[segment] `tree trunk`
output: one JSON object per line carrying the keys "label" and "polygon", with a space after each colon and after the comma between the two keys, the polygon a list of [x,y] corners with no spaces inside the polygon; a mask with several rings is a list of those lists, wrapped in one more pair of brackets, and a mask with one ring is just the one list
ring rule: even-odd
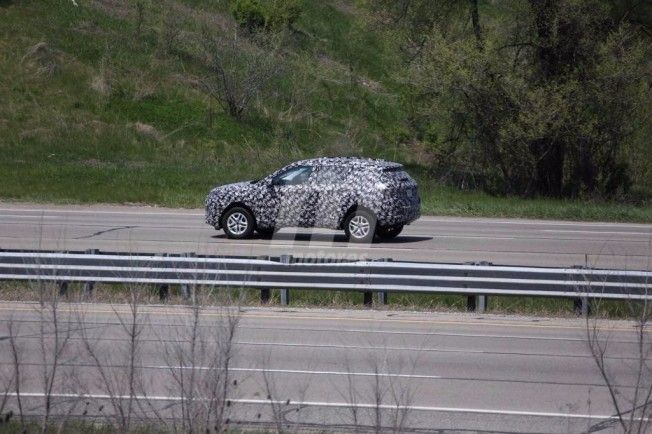
{"label": "tree trunk", "polygon": [[547,138],[543,138],[534,142],[531,148],[536,158],[535,184],[534,188],[536,192],[545,196],[556,197],[561,197],[563,190],[563,178],[565,158],[565,143],[558,141],[554,141]]}
{"label": "tree trunk", "polygon": [[472,24],[477,44],[479,50],[482,50],[484,46],[483,42],[481,29],[479,19],[478,4],[478,0],[469,0],[470,11]]}
{"label": "tree trunk", "polygon": [[[534,22],[538,40],[536,53],[539,67],[540,78],[543,84],[553,82],[563,74],[562,61],[563,53],[560,52],[553,39],[555,18],[558,12],[558,2],[554,0],[530,0],[531,7],[534,12]],[[565,143],[557,138],[545,136],[532,142],[531,149],[536,162],[535,185],[535,192],[546,196],[561,197],[563,190],[563,176],[566,153]]]}

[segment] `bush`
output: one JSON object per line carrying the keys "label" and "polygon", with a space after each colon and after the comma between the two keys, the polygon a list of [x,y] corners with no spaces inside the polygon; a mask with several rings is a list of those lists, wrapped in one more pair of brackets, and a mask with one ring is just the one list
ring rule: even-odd
{"label": "bush", "polygon": [[265,14],[263,6],[259,0],[233,0],[231,3],[231,12],[240,26],[250,31],[254,31],[264,27],[265,25]]}
{"label": "bush", "polygon": [[303,10],[303,0],[273,0],[269,1],[253,0],[232,0],[230,8],[235,19],[241,27],[250,32],[254,32],[259,30],[274,31],[278,31],[287,28],[291,28],[293,24],[300,16]]}

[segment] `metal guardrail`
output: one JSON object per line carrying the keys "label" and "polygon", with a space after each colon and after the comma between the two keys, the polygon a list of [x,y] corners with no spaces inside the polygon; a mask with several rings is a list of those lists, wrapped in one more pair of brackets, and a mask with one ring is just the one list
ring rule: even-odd
{"label": "metal guardrail", "polygon": [[[273,258],[224,257],[183,255],[123,254],[94,251],[80,252],[0,251],[0,279],[50,281],[66,285],[70,282],[84,282],[92,288],[92,283],[124,283],[155,284],[165,288],[169,285],[182,285],[182,294],[186,294],[190,285],[260,288],[262,300],[269,299],[269,290],[276,288],[285,290],[285,303],[289,302],[289,288],[360,291],[365,293],[365,304],[371,303],[371,294],[375,291],[385,295],[380,299],[385,301],[387,292],[444,293],[465,294],[474,297],[473,306],[479,301],[481,310],[487,295],[504,295],[570,297],[585,300],[593,298],[636,300],[652,299],[652,272],[578,268],[558,268],[497,266],[487,263],[461,264],[373,261],[328,262],[294,260],[290,255]],[[168,294],[166,290],[161,292],[162,297]]]}

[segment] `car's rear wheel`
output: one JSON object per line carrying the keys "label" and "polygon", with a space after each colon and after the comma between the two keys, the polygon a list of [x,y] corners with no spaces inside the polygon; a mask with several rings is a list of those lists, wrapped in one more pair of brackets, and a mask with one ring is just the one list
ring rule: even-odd
{"label": "car's rear wheel", "polygon": [[376,231],[376,217],[370,212],[363,209],[357,209],[349,214],[345,221],[344,226],[345,233],[348,240],[353,242],[366,243],[372,242]]}
{"label": "car's rear wheel", "polygon": [[224,213],[221,220],[221,225],[228,238],[233,239],[243,239],[251,236],[255,228],[255,220],[251,212],[245,208],[241,207],[233,207]]}
{"label": "car's rear wheel", "polygon": [[394,238],[400,234],[403,228],[403,224],[398,226],[392,227],[385,227],[379,226],[377,229],[377,235],[381,238],[386,239],[390,239]]}

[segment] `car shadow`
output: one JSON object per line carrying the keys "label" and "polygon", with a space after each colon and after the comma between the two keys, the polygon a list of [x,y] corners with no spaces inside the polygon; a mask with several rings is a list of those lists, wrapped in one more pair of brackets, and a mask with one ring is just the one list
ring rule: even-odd
{"label": "car shadow", "polygon": [[[311,241],[332,242],[348,244],[348,241],[344,234],[331,234],[309,233],[297,233],[286,232],[282,233],[277,233],[272,237],[262,237],[256,234],[251,239],[257,240],[282,241],[303,241],[307,242]],[[400,235],[392,239],[375,240],[374,244],[395,244],[412,243],[430,240],[434,237],[426,236],[420,236]],[[224,233],[213,235],[212,238],[217,239],[228,239]]]}

